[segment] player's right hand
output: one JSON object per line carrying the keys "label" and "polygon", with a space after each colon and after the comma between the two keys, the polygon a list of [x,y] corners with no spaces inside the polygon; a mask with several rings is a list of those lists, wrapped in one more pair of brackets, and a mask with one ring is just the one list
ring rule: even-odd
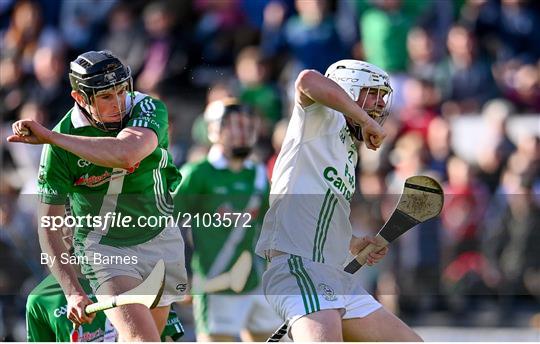
{"label": "player's right hand", "polygon": [[96,315],[95,313],[91,314],[86,314],[84,310],[86,306],[93,303],[88,297],[87,295],[70,295],[66,297],[68,302],[67,309],[67,318],[76,325],[80,325],[84,323],[91,323]]}
{"label": "player's right hand", "polygon": [[[375,238],[369,236],[357,237],[353,235],[350,242],[349,250],[351,254],[355,256],[359,254],[362,250],[370,244],[376,245],[380,245]],[[377,263],[387,254],[389,249],[387,245],[377,251],[371,252],[367,257],[366,263],[369,267]]]}
{"label": "player's right hand", "polygon": [[16,142],[32,144],[41,144],[50,143],[50,138],[53,132],[34,120],[25,119],[23,120],[19,120],[12,124],[12,130],[14,135],[9,136],[7,139],[8,142]]}
{"label": "player's right hand", "polygon": [[364,122],[361,127],[362,129],[362,135],[365,144],[368,149],[377,150],[380,146],[386,136],[386,134],[384,130],[376,121],[370,118]]}

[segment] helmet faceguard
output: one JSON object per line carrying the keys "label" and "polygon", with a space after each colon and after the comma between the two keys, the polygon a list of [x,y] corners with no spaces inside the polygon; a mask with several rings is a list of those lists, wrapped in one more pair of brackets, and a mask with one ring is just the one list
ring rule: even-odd
{"label": "helmet faceguard", "polygon": [[[388,74],[383,70],[367,62],[356,60],[340,60],[329,67],[326,72],[325,76],[336,82],[357,103],[362,93],[363,99],[361,107],[375,120],[382,126],[390,112],[393,91],[390,85]],[[366,108],[367,95],[376,91],[377,99],[381,98],[384,102],[384,107],[378,107],[379,101],[372,107]],[[362,139],[360,126],[347,118],[347,122],[355,137],[360,140]]]}
{"label": "helmet faceguard", "polygon": [[[119,91],[126,90],[133,99],[133,84],[130,67],[126,66],[116,57],[111,53],[107,51],[91,51],[80,55],[70,64],[70,69],[69,78],[73,90],[79,92],[83,97],[86,103],[90,105],[94,105],[95,98],[101,93],[106,92],[112,92],[116,95]],[[123,128],[127,121],[127,112],[125,104],[121,104],[122,99],[116,96],[118,104],[118,109],[124,109],[120,116],[120,121],[108,122],[103,121],[103,114],[99,114],[99,109],[95,106],[91,106],[89,113],[85,108],[81,112],[85,115],[92,125],[104,131],[117,131]],[[94,108],[95,112],[91,110]]]}
{"label": "helmet faceguard", "polygon": [[[214,132],[209,129],[209,138],[212,143],[219,143],[223,145],[226,155],[230,155],[231,157],[244,159],[249,155],[257,140],[258,127],[258,123],[255,117],[248,107],[240,104],[233,98],[228,98],[210,103],[205,110],[204,117],[207,123],[214,126]],[[226,128],[230,131],[230,137],[225,142],[219,137]]]}

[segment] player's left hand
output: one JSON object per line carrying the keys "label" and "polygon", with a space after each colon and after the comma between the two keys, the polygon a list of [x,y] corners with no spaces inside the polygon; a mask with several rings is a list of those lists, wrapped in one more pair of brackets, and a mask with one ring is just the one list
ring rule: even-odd
{"label": "player's left hand", "polygon": [[26,120],[19,120],[12,124],[12,130],[14,134],[6,138],[8,142],[16,142],[32,144],[41,144],[50,143],[50,138],[53,132],[39,123],[33,120],[24,119]]}
{"label": "player's left hand", "polygon": [[[350,253],[355,256],[370,244],[378,245],[376,241],[373,237],[367,236],[361,237],[357,237],[353,236],[350,242]],[[377,251],[370,253],[367,258],[367,265],[371,266],[377,263],[387,254],[388,250],[388,246],[386,246]]]}

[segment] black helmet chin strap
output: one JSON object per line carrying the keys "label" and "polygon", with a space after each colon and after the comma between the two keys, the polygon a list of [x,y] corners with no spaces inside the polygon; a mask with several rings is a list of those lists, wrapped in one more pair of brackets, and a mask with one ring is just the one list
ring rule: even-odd
{"label": "black helmet chin strap", "polygon": [[119,122],[111,122],[107,123],[99,121],[98,121],[83,107],[78,104],[76,104],[80,111],[87,119],[92,126],[103,131],[109,132],[118,131],[122,129],[124,125],[124,120],[127,116],[127,111],[126,113]]}
{"label": "black helmet chin strap", "polygon": [[[128,91],[126,97],[123,101],[129,101],[125,108],[122,116],[119,121],[115,122],[105,122],[101,119],[101,115],[98,110],[94,115],[78,104],[77,104],[82,111],[85,116],[93,126],[103,131],[110,132],[118,131],[124,128],[124,127],[127,122],[127,118],[129,117],[130,109],[133,105],[134,99],[134,93]],[[97,93],[91,95],[85,94],[85,99],[90,107],[92,100],[96,98]],[[120,101],[121,100],[116,94],[118,110],[122,108]],[[118,85],[114,85],[110,89],[115,90]],[[131,90],[132,86],[128,84],[127,88]]]}
{"label": "black helmet chin strap", "polygon": [[355,138],[360,141],[363,141],[362,131],[361,126],[357,125],[355,125],[351,119],[345,116],[347,126],[349,130],[351,135]]}

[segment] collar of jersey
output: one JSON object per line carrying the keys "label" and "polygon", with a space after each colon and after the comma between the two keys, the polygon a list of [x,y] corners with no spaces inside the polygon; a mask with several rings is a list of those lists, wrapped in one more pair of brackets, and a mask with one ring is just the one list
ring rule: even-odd
{"label": "collar of jersey", "polygon": [[[228,160],[225,156],[220,148],[216,146],[212,146],[209,151],[207,157],[208,162],[215,168],[221,170],[228,169]],[[248,169],[253,168],[254,164],[251,160],[247,159],[244,162],[244,167]]]}
{"label": "collar of jersey", "polygon": [[[87,126],[91,126],[91,124],[85,116],[81,112],[79,107],[76,102],[71,113],[71,121],[74,128],[79,128]],[[131,116],[131,111],[134,106],[148,95],[135,91],[134,94],[135,96],[132,102],[132,97],[126,97],[126,111],[128,112],[128,116]]]}

